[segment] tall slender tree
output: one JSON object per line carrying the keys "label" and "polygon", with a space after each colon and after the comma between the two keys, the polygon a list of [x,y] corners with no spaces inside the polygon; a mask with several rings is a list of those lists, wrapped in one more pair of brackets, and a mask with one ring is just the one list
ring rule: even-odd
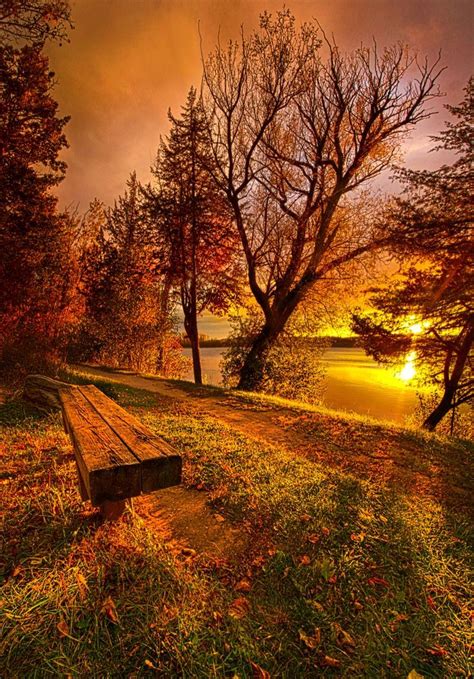
{"label": "tall slender tree", "polygon": [[195,383],[202,384],[198,323],[198,316],[206,309],[219,312],[225,310],[237,295],[239,270],[236,255],[238,237],[232,226],[229,207],[225,197],[214,182],[211,169],[215,163],[209,143],[207,125],[202,106],[195,89],[191,88],[179,119],[169,113],[171,129],[167,138],[162,140],[154,169],[155,185],[146,192],[149,208],[157,227],[157,239],[161,248],[163,266],[179,293],[179,299],[183,310],[185,330],[191,345]]}

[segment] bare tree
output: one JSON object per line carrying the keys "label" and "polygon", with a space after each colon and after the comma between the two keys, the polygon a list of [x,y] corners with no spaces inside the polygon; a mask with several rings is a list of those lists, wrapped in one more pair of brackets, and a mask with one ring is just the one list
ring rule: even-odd
{"label": "bare tree", "polygon": [[348,55],[342,54],[336,44],[327,40],[317,23],[305,24],[298,30],[291,12],[284,10],[273,17],[265,12],[261,17],[260,29],[247,39],[242,29],[240,40],[223,47],[220,43],[204,62],[204,96],[217,169],[215,178],[231,204],[246,260],[250,288],[263,312],[265,321],[248,354],[241,373],[239,388],[257,389],[266,355],[305,294],[321,279],[364,254],[389,243],[386,235],[372,222],[347,221],[348,196],[389,166],[405,132],[429,114],[425,104],[437,95],[438,63],[419,62],[402,44],[380,50],[377,46],[363,47]]}
{"label": "bare tree", "polygon": [[70,7],[68,0],[0,0],[0,46],[8,43],[27,42],[40,48],[48,40],[60,42],[67,39],[68,30],[72,28]]}

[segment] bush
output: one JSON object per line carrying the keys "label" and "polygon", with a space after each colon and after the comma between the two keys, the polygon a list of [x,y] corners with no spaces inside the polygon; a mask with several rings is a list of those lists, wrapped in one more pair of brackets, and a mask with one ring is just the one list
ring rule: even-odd
{"label": "bush", "polygon": [[[300,316],[294,319],[281,335],[276,343],[267,354],[262,382],[262,391],[269,394],[314,403],[320,402],[322,393],[322,383],[324,376],[324,368],[320,359],[327,343],[322,340],[311,336],[304,330],[309,330],[306,319]],[[255,314],[243,316],[237,314],[231,321],[232,330],[229,339],[230,345],[224,353],[221,365],[224,384],[233,388],[237,385],[241,369],[250,348],[261,327],[262,320]]]}

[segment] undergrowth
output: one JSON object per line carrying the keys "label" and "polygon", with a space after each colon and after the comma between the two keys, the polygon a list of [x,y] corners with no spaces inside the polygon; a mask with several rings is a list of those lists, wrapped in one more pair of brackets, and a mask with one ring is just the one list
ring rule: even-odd
{"label": "undergrowth", "polygon": [[[407,677],[412,670],[425,677],[469,676],[472,563],[471,525],[466,514],[439,497],[360,475],[328,463],[332,452],[330,439],[324,433],[337,427],[329,414],[312,412],[304,421],[298,416],[285,425],[311,434],[328,455],[324,463],[301,458],[281,447],[249,438],[184,403],[157,400],[156,395],[102,380],[98,386],[183,452],[185,486],[206,492],[209,504],[246,537],[247,549],[238,559],[219,559],[178,550],[149,527],[137,508],[116,524],[100,524],[93,509],[79,500],[73,453],[57,415],[44,416],[16,401],[0,407],[2,467],[1,619],[0,672],[1,677],[257,677],[349,677]],[[439,459],[442,443],[435,438],[407,434],[415,472]],[[358,435],[357,422],[344,420],[348,431],[337,441],[347,454],[364,446],[364,440],[385,433],[382,426]],[[470,459],[465,445],[443,444],[445,457],[457,465]]]}

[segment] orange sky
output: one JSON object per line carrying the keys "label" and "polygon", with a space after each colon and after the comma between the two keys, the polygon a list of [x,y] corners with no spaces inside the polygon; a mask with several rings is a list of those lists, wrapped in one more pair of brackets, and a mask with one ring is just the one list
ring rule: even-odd
{"label": "orange sky", "polygon": [[[120,193],[131,170],[135,169],[140,179],[146,179],[157,148],[160,134],[167,131],[167,111],[170,106],[177,112],[191,84],[198,85],[201,73],[198,27],[199,21],[205,47],[214,44],[219,27],[223,36],[236,35],[241,23],[250,28],[256,25],[259,13],[265,8],[275,11],[282,7],[282,2],[247,0],[78,0],[72,3],[75,27],[69,44],[50,48],[51,61],[58,78],[56,93],[62,113],[73,116],[66,130],[71,148],[63,155],[68,164],[68,175],[59,190],[62,204],[77,203],[82,211],[95,196],[109,203]],[[328,33],[332,32],[340,45],[349,49],[375,37],[380,45],[400,40],[411,44],[422,54],[434,56],[442,46],[444,64],[448,66],[441,83],[449,101],[458,103],[472,68],[472,45],[473,3],[469,0],[300,0],[287,3],[298,19],[317,18]],[[436,162],[433,156],[426,159],[425,154],[429,144],[427,134],[438,130],[446,117],[444,112],[420,127],[407,147],[406,163],[419,167]]]}

